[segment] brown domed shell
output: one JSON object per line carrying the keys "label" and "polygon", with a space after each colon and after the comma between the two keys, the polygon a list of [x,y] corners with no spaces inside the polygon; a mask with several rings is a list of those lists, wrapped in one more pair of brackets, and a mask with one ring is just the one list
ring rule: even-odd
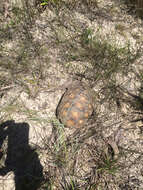
{"label": "brown domed shell", "polygon": [[67,89],[65,93],[63,95],[57,107],[56,114],[58,119],[67,127],[80,127],[84,125],[86,125],[85,124],[92,114],[94,110],[94,94],[93,92],[86,84],[82,83],[78,83],[78,85],[76,84],[75,86],[73,85]]}

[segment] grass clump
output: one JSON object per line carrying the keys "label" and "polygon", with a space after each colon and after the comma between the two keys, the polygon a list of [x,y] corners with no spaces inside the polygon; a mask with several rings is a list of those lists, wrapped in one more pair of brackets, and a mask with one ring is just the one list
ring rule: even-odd
{"label": "grass clump", "polygon": [[[119,169],[118,165],[118,161],[113,158],[110,152],[108,152],[108,156],[104,153],[103,147],[98,148],[97,142],[100,141],[99,139],[94,137],[94,132],[89,138],[88,130],[80,132],[80,131],[76,132],[69,137],[66,138],[64,128],[58,124],[53,130],[51,138],[45,143],[45,147],[47,151],[47,161],[45,164],[45,169],[46,167],[48,172],[47,174],[47,178],[53,186],[53,189],[74,190],[81,189],[85,190],[89,190],[98,189],[103,186],[103,185],[109,176],[117,175]],[[112,155],[114,152],[112,149]],[[48,183],[47,182],[44,186]],[[110,183],[110,181],[107,182]],[[50,184],[49,187],[50,189]]]}

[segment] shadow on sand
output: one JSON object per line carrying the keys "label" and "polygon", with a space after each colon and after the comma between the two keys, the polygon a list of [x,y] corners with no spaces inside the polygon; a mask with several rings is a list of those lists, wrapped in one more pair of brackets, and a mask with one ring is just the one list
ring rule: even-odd
{"label": "shadow on sand", "polygon": [[[11,121],[7,121],[1,124],[0,127],[0,149],[6,137],[8,137],[8,146],[6,158],[4,167],[0,168],[0,175],[3,176],[7,174],[8,172],[13,171],[15,176],[15,190],[37,190],[40,186],[40,185],[43,180],[43,168],[38,158],[38,155],[35,151],[35,149],[32,149],[29,145],[29,125],[26,123],[15,123],[12,119]],[[0,158],[1,159],[2,157],[2,153],[1,151]]]}

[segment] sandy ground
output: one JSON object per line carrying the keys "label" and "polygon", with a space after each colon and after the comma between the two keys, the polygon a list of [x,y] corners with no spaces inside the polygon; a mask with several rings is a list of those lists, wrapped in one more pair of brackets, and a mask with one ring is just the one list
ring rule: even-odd
{"label": "sandy ground", "polygon": [[[29,144],[33,147],[43,147],[43,139],[46,139],[50,137],[52,131],[53,123],[58,123],[55,114],[56,108],[64,90],[59,88],[67,82],[71,76],[70,72],[74,70],[79,71],[84,71],[88,63],[83,61],[76,63],[76,61],[64,61],[64,68],[62,62],[66,56],[68,49],[62,50],[60,46],[55,43],[56,35],[61,42],[70,41],[72,36],[78,36],[84,28],[89,28],[93,31],[90,37],[97,35],[103,39],[105,39],[115,46],[125,46],[129,40],[131,47],[131,51],[136,52],[137,46],[143,42],[143,22],[140,18],[127,14],[127,10],[125,5],[116,1],[99,1],[97,9],[95,4],[89,12],[88,8],[84,10],[79,3],[76,9],[71,10],[67,8],[58,15],[59,19],[61,17],[65,27],[59,26],[56,20],[57,16],[53,10],[47,7],[37,18],[35,22],[30,29],[30,34],[32,37],[34,42],[40,44],[40,54],[36,59],[32,56],[30,61],[33,66],[31,64],[31,70],[40,69],[44,76],[44,80],[39,80],[38,82],[31,77],[25,74],[19,75],[19,80],[25,82],[22,84],[16,79],[10,89],[6,90],[0,101],[1,112],[0,115],[8,120],[14,120],[16,124],[26,122],[29,126]],[[129,175],[125,177],[125,182],[121,188],[117,187],[115,189],[126,189],[126,182],[134,188],[131,189],[139,190],[143,190],[143,170],[142,165],[143,161],[141,157],[142,153],[142,144],[143,142],[141,129],[142,125],[141,121],[129,123],[131,113],[130,107],[122,103],[120,115],[117,109],[109,109],[109,103],[106,103],[96,109],[101,119],[106,113],[109,119],[104,121],[105,130],[103,132],[104,137],[113,136],[118,144],[118,146],[127,150],[128,154],[119,161],[122,163],[127,162],[129,172],[123,171]],[[136,90],[141,86],[140,82],[134,73],[128,73],[127,76],[117,75],[117,84],[124,84],[123,86],[130,92],[134,94],[138,93]],[[11,50],[15,49],[15,53],[17,52],[20,45],[19,35],[14,34],[12,39],[2,42],[2,45],[6,51],[5,50],[5,55],[14,56],[14,51],[10,54]],[[0,190],[14,190],[14,172],[9,172],[4,177],[0,176]],[[137,62],[135,62],[133,66],[135,71],[138,71],[143,68],[143,57]],[[94,88],[95,92],[98,92],[102,84],[98,83]],[[9,76],[10,73],[6,72],[6,70],[1,69],[1,74]],[[44,158],[42,158],[40,163],[44,166]],[[134,153],[128,152],[129,149],[135,151]],[[62,56],[63,51],[65,51],[65,57]],[[39,157],[41,158],[43,154],[43,151]],[[128,177],[133,180],[128,181]],[[9,22],[9,19],[4,22]]]}

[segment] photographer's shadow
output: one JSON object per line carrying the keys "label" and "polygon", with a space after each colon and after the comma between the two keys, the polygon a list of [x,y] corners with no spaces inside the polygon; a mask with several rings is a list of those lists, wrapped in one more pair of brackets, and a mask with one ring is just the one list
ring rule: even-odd
{"label": "photographer's shadow", "polygon": [[[8,148],[4,167],[0,168],[0,175],[3,176],[7,174],[8,172],[13,171],[15,176],[15,190],[37,190],[40,186],[40,185],[43,180],[43,168],[38,158],[38,154],[35,151],[35,149],[32,149],[29,145],[29,125],[26,123],[16,123],[12,120],[13,121],[7,121],[1,124],[0,127],[0,149],[6,137],[8,137]],[[1,153],[0,158],[1,160],[2,154],[2,153]]]}

